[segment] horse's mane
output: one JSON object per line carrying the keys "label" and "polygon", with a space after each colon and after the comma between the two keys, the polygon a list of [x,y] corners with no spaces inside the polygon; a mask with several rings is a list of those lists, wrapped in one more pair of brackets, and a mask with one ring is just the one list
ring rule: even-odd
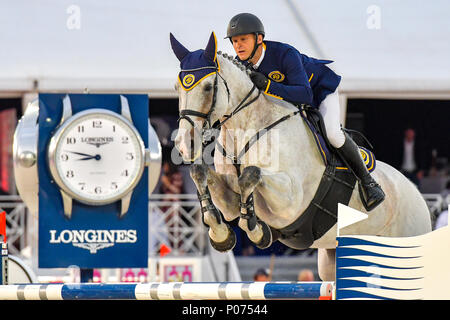
{"label": "horse's mane", "polygon": [[221,51],[217,51],[217,55],[222,57],[228,60],[246,75],[248,79],[251,72],[243,63],[235,58],[231,55],[229,55],[226,53],[222,53]]}
{"label": "horse's mane", "polygon": [[[230,64],[235,66],[237,70],[241,71],[247,81],[251,82],[250,78],[251,70],[239,60],[228,54],[220,51],[217,51],[217,56],[225,59],[226,60],[224,61],[229,60]],[[275,105],[280,106],[284,108],[287,108],[294,111],[298,109],[299,108],[295,106],[291,103],[287,101],[277,99],[273,99],[272,101]]]}

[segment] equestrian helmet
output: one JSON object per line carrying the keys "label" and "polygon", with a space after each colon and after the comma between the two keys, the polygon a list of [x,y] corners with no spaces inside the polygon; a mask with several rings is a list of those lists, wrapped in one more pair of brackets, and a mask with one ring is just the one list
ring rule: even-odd
{"label": "equestrian helmet", "polygon": [[229,37],[231,41],[231,37],[244,34],[250,34],[252,33],[257,34],[261,34],[265,36],[264,26],[263,25],[259,18],[252,14],[248,13],[241,13],[234,16],[230,21],[228,25],[227,32],[227,36],[225,39]]}

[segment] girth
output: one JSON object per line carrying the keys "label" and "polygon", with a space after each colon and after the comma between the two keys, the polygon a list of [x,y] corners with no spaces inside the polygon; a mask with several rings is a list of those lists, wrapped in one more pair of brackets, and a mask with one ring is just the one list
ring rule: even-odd
{"label": "girth", "polygon": [[291,247],[299,249],[306,249],[310,247],[314,241],[320,238],[331,228],[337,223],[337,210],[338,202],[347,205],[349,202],[356,182],[356,178],[351,172],[336,170],[335,159],[335,155],[326,167],[317,190],[312,200],[306,209],[299,218],[288,226],[277,230],[278,235],[281,242]]}

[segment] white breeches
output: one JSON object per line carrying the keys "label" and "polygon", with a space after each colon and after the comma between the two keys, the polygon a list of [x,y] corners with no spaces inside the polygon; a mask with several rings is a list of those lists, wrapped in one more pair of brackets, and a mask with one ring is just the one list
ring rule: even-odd
{"label": "white breeches", "polygon": [[345,136],[340,126],[340,111],[339,94],[336,88],[336,91],[328,95],[321,103],[319,107],[319,110],[322,115],[324,122],[325,128],[327,133],[327,137],[331,144],[336,148],[340,148],[344,144],[345,140]]}

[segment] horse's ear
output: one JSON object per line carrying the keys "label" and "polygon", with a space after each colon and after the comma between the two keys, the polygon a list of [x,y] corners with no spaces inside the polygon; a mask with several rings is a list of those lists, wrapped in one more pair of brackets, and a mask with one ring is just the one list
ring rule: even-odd
{"label": "horse's ear", "polygon": [[170,38],[171,46],[176,56],[180,62],[186,55],[190,53],[190,51],[183,46],[173,35],[174,34],[170,33]]}
{"label": "horse's ear", "polygon": [[214,62],[216,60],[217,50],[217,41],[216,36],[214,32],[212,32],[207,45],[204,52],[205,56],[205,57]]}

